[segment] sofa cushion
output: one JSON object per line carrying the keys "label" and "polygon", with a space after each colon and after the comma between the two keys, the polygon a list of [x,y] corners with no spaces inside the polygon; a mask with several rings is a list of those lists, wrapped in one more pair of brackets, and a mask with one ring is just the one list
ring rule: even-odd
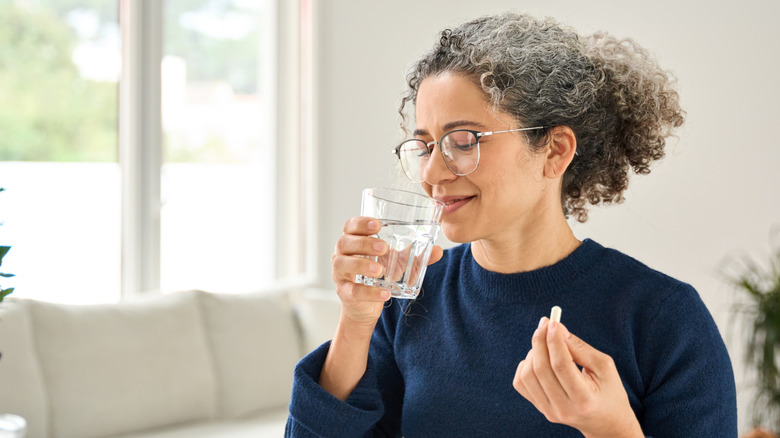
{"label": "sofa cushion", "polygon": [[32,328],[28,314],[26,301],[9,298],[0,304],[0,366],[0,413],[12,413],[24,417],[27,422],[27,436],[32,438],[49,436],[46,406],[47,406],[45,388],[36,354]]}
{"label": "sofa cushion", "polygon": [[238,420],[218,421],[190,424],[181,426],[150,431],[138,434],[123,435],[115,438],[279,438],[284,436],[288,410],[285,408],[266,411],[261,415]]}
{"label": "sofa cushion", "polygon": [[52,436],[88,438],[124,433],[167,425],[213,418],[216,410],[215,396],[216,390],[214,373],[206,343],[195,293],[178,293],[139,302],[85,306],[64,305],[30,301],[30,310],[36,334],[40,362],[49,393]]}
{"label": "sofa cushion", "polygon": [[217,397],[219,416],[225,419],[236,418],[270,409],[286,407],[289,403],[294,367],[299,357],[300,348],[297,330],[287,294],[277,293],[262,293],[234,295],[202,293],[201,299],[206,330],[213,354],[219,386]]}

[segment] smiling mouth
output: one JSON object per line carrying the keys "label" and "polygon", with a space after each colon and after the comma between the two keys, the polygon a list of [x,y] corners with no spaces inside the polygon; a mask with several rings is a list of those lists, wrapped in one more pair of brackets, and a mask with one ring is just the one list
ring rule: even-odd
{"label": "smiling mouth", "polygon": [[444,200],[443,203],[443,204],[448,206],[457,202],[472,198],[473,197],[464,197],[462,198],[458,198],[449,200],[445,202]]}
{"label": "smiling mouth", "polygon": [[444,213],[451,213],[459,209],[471,200],[475,198],[475,196],[467,196],[463,197],[443,197],[438,199],[444,206]]}

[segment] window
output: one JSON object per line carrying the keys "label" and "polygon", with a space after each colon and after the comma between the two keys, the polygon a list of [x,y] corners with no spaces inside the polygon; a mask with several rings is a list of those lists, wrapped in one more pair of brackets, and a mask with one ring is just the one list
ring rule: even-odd
{"label": "window", "polygon": [[166,0],[164,8],[164,48],[162,66],[162,129],[163,133],[161,235],[161,285],[163,290],[178,290],[192,288],[239,291],[256,289],[271,282],[276,272],[275,244],[275,132],[270,119],[273,89],[274,12],[270,1],[195,2],[183,0]]}
{"label": "window", "polygon": [[[301,59],[282,67],[278,48],[298,50],[301,6],[272,0],[121,0],[43,0],[23,2],[0,1],[0,186],[7,189],[0,194],[0,243],[13,246],[4,260],[4,270],[17,275],[2,285],[15,287],[14,296],[72,303],[111,302],[135,293],[196,288],[224,292],[261,290],[283,280],[307,281],[311,268],[306,241],[313,241],[305,209],[310,191],[309,170],[313,167],[299,129],[301,92],[279,92],[281,80],[299,85],[299,75],[280,76],[277,71],[300,72]],[[297,36],[282,41],[279,35]]]}
{"label": "window", "polygon": [[6,191],[0,193],[0,240],[12,247],[4,261],[4,269],[17,275],[6,282],[16,287],[15,296],[74,302],[116,301],[119,297],[120,253],[120,174],[117,152],[117,85],[120,63],[120,42],[116,2],[96,0],[92,8],[78,8],[65,1],[6,2],[0,3],[0,184]]}

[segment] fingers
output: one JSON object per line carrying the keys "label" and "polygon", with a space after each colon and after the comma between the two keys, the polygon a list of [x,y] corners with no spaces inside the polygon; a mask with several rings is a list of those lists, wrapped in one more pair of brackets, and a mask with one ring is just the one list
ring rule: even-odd
{"label": "fingers", "polygon": [[338,284],[345,282],[353,282],[357,274],[370,277],[378,277],[382,275],[383,268],[381,263],[369,259],[369,257],[377,258],[385,254],[388,249],[387,243],[380,239],[372,236],[381,228],[381,223],[376,219],[361,217],[356,217],[347,221],[344,226],[344,234],[338,239],[332,256],[333,276],[334,281]]}
{"label": "fingers", "polygon": [[515,388],[522,396],[528,400],[541,412],[545,412],[550,404],[549,400],[540,384],[538,379],[534,372],[534,351],[530,350],[526,357],[518,366],[513,384]]}
{"label": "fingers", "polygon": [[359,235],[343,234],[337,241],[335,249],[335,254],[354,255],[379,256],[385,254],[388,248],[388,244],[379,238]]}
{"label": "fingers", "polygon": [[344,233],[337,241],[334,254],[374,256],[382,256],[388,249],[387,243],[375,236],[382,226],[380,221],[376,219],[364,217],[353,217],[346,222],[343,229]]}
{"label": "fingers", "polygon": [[384,268],[381,263],[362,257],[337,255],[332,258],[333,274],[334,281],[338,283],[345,281],[354,281],[356,275],[360,275],[374,278],[382,276]]}
{"label": "fingers", "polygon": [[[553,322],[543,318],[532,338],[532,347],[527,356],[518,366],[513,384],[516,390],[533,404],[550,422],[565,424],[574,427],[587,436],[611,436],[605,432],[620,430],[642,431],[632,409],[613,359],[608,355],[597,350],[569,332],[563,324]],[[584,367],[580,373],[577,365]]]}
{"label": "fingers", "polygon": [[[536,377],[547,398],[553,401],[560,402],[569,398],[566,392],[563,388],[551,364],[551,350],[567,349],[565,344],[553,345],[547,344],[550,337],[549,329],[551,326],[551,322],[548,318],[544,317],[541,321],[539,326],[532,337],[532,349],[534,353],[533,370]],[[559,353],[556,350],[556,357]]]}
{"label": "fingers", "polygon": [[584,378],[577,367],[570,352],[567,337],[572,337],[562,324],[551,321],[545,317],[541,321],[532,338],[532,347],[527,356],[518,366],[513,384],[516,390],[531,403],[551,421],[559,422],[566,417],[566,413],[574,403],[581,399],[583,394],[586,394]]}
{"label": "fingers", "polygon": [[567,398],[572,399],[576,398],[581,392],[584,383],[582,375],[576,365],[567,343],[567,338],[572,336],[562,323],[550,321],[546,335],[546,343],[548,348],[550,369],[555,376],[560,386],[566,394]]}
{"label": "fingers", "polygon": [[343,228],[343,234],[368,235],[376,234],[382,226],[380,221],[374,218],[366,217],[354,217],[349,219],[345,224]]}
{"label": "fingers", "polygon": [[390,291],[353,282],[344,282],[338,289],[338,294],[341,300],[348,303],[367,302],[384,302],[390,299]]}
{"label": "fingers", "polygon": [[380,315],[384,307],[384,303],[390,299],[390,291],[356,282],[358,276],[377,278],[382,276],[385,269],[379,259],[388,251],[387,243],[375,237],[381,226],[381,222],[373,218],[355,217],[346,222],[343,229],[344,233],[337,241],[332,258],[332,277],[337,286],[337,293],[341,302],[341,319],[360,326],[373,327]]}
{"label": "fingers", "polygon": [[614,360],[608,355],[594,348],[573,334],[568,333],[565,338],[566,344],[574,362],[575,362],[584,368],[584,372],[591,374],[597,379],[606,374],[612,372],[615,368]]}

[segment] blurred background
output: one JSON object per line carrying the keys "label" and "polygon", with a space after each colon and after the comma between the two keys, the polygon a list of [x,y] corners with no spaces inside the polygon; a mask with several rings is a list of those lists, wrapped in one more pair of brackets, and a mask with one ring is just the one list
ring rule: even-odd
{"label": "blurred background", "polygon": [[441,30],[478,16],[507,10],[554,17],[586,34],[603,29],[617,36],[634,38],[676,75],[687,122],[668,146],[667,155],[648,176],[633,177],[624,204],[593,208],[587,224],[571,223],[577,235],[626,252],[652,267],[694,285],[713,314],[735,362],[742,432],[751,428],[752,373],[744,364],[744,330],[733,308],[742,299],[725,280],[735,260],[747,256],[766,261],[778,243],[780,220],[780,143],[775,132],[780,118],[780,86],[775,78],[780,67],[780,3],[772,0],[748,0],[736,3],[660,0],[648,2],[549,0],[416,1],[370,2],[355,0],[0,0],[0,188],[0,244],[13,246],[3,262],[3,271],[17,274],[2,285],[15,287],[14,296],[72,303],[112,302],[150,291],[171,291],[191,288],[236,292],[260,290],[282,283],[330,287],[330,255],[345,221],[359,212],[361,189],[370,186],[409,187],[389,151],[402,139],[397,111],[407,67],[436,41]]}

